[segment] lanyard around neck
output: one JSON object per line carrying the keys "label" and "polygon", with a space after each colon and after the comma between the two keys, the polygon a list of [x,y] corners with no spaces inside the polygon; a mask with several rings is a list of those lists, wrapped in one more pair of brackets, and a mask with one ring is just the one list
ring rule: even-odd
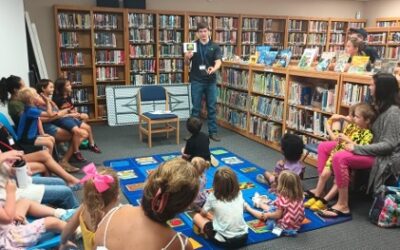
{"label": "lanyard around neck", "polygon": [[[209,45],[209,41],[205,44],[204,45],[200,42],[202,41],[199,41],[199,51],[201,59],[201,61],[203,65],[206,64],[206,59],[205,61],[207,50]],[[203,45],[204,47],[204,52],[203,49]]]}

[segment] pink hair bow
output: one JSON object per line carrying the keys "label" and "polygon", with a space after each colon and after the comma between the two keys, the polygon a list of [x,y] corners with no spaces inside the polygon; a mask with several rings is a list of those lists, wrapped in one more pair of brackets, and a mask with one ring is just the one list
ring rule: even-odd
{"label": "pink hair bow", "polygon": [[92,179],[96,189],[99,193],[101,193],[109,189],[110,185],[108,185],[114,182],[114,178],[112,176],[108,175],[102,175],[98,173],[94,164],[90,162],[90,164],[84,167],[83,170],[86,174],[79,182],[84,183],[89,180]]}

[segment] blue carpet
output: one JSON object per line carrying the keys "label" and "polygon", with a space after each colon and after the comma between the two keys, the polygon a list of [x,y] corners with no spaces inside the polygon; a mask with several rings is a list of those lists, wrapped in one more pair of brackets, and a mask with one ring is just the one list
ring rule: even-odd
{"label": "blue carpet", "polygon": [[[180,156],[179,152],[165,154],[159,154],[143,157],[119,159],[105,161],[103,165],[111,167],[118,172],[126,170],[125,175],[125,179],[120,179],[120,183],[121,189],[127,200],[133,205],[139,205],[142,194],[143,184],[151,170],[156,168],[162,162],[175,157]],[[264,169],[237,155],[223,148],[212,148],[211,152],[220,162],[219,166],[225,165],[231,167],[237,175],[239,182],[246,187],[242,191],[245,201],[252,205],[251,197],[257,192],[263,195],[267,195],[269,198],[274,199],[275,195],[268,192],[268,187],[256,182],[256,175],[264,172]],[[220,249],[213,244],[192,231],[193,224],[189,213],[185,212],[180,214],[174,219],[170,221],[170,225],[177,231],[181,231],[186,235],[192,238],[201,245],[198,249]],[[265,230],[264,223],[260,223],[252,216],[245,211],[244,218],[249,225],[253,224],[257,226],[250,226],[247,244],[253,244],[274,239],[278,237],[267,230]],[[303,225],[300,230],[300,233],[314,230],[351,220],[351,217],[342,217],[335,219],[327,219],[319,217],[310,210],[306,209],[306,217],[310,222]],[[211,188],[213,177],[217,168],[211,167],[207,173],[207,181],[206,188]]]}

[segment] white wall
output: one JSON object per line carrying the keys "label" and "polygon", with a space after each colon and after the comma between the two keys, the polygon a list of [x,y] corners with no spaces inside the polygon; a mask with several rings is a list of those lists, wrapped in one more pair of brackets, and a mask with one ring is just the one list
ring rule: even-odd
{"label": "white wall", "polygon": [[23,0],[0,0],[0,29],[1,33],[0,46],[0,77],[7,77],[11,74],[19,76],[28,82],[28,73],[29,69],[26,37],[24,15],[24,4]]}
{"label": "white wall", "polygon": [[375,19],[379,17],[399,17],[400,15],[400,1],[398,0],[377,0],[373,1],[370,1],[365,3],[365,15],[368,19],[368,21],[367,25],[370,26],[376,26],[376,24]]}

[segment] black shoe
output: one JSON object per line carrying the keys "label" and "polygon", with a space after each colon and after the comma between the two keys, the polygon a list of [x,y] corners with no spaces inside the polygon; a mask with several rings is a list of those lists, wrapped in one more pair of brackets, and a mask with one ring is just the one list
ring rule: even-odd
{"label": "black shoe", "polygon": [[221,138],[218,137],[217,134],[211,134],[210,133],[209,138],[214,141],[219,142],[221,141]]}

